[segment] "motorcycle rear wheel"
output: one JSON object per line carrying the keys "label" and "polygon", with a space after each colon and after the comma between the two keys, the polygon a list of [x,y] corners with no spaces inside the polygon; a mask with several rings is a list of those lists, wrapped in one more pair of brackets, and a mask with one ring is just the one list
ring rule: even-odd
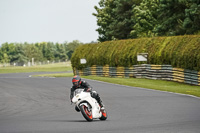
{"label": "motorcycle rear wheel", "polygon": [[93,121],[92,111],[90,111],[87,109],[89,108],[84,105],[81,105],[80,108],[80,110],[82,114],[87,121]]}

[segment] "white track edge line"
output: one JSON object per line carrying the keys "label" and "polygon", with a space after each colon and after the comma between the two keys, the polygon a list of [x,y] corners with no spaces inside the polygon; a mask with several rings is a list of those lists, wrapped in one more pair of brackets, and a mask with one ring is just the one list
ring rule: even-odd
{"label": "white track edge line", "polygon": [[[102,83],[113,84],[118,86],[122,86],[130,88],[134,88],[143,90],[156,91],[161,92],[174,94],[179,95],[192,97],[198,99],[200,99],[200,97],[194,96],[195,95],[184,94],[172,92],[166,91],[157,90],[146,88],[136,87],[124,85],[116,84],[102,81],[94,80],[90,79],[86,79],[89,80],[94,81]],[[85,79],[87,78],[82,78]]]}

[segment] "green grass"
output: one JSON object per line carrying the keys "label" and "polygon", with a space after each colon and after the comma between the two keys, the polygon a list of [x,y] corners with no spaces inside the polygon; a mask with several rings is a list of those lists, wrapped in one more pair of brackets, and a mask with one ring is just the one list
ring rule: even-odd
{"label": "green grass", "polygon": [[[193,95],[199,97],[200,97],[200,86],[189,85],[187,84],[170,81],[158,80],[145,79],[129,78],[115,78],[107,77],[89,76],[82,76],[82,78],[90,79],[94,80],[103,81],[105,82],[117,84],[130,86],[135,87],[147,88],[148,89],[158,90],[171,92],[184,94]],[[65,74],[53,74],[47,75],[49,74],[41,75],[40,76],[60,77],[73,77],[73,74],[67,73],[63,73]]]}
{"label": "green grass", "polygon": [[37,75],[33,75],[33,77],[73,77],[74,76],[73,73],[59,73],[55,74],[45,74]]}
{"label": "green grass", "polygon": [[[107,77],[89,76],[82,76],[82,78],[86,78],[89,79],[102,81],[116,84],[125,85],[129,86],[145,88],[157,90],[172,92],[186,94],[193,95],[199,97],[200,97],[200,86],[195,86],[181,83],[169,81],[157,80],[144,79],[128,78],[113,78]],[[72,71],[71,64],[69,63],[57,63],[53,64],[45,65],[26,67],[0,67],[0,73],[11,73],[30,72],[55,72],[68,71]],[[34,76],[49,77],[73,77],[73,73],[58,73],[56,74],[48,74],[36,75]]]}
{"label": "green grass", "polygon": [[4,67],[0,67],[0,73],[17,73],[32,72],[53,72],[68,71],[72,71],[71,65],[68,61],[67,63],[57,63],[45,65],[30,66],[30,67],[17,66],[13,67],[14,66]]}
{"label": "green grass", "polygon": [[83,76],[83,78],[91,79],[96,80],[112,83],[123,85],[131,86],[135,87],[139,87],[151,89],[165,91],[178,93],[192,95],[199,97],[200,97],[200,86],[197,86],[180,83],[171,81],[158,80],[146,79],[127,78],[114,78],[106,77],[88,76]]}

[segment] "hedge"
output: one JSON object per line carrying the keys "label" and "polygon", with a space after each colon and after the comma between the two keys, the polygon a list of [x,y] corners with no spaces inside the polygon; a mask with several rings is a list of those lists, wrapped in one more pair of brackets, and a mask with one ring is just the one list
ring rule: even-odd
{"label": "hedge", "polygon": [[[200,35],[187,35],[183,36],[159,37],[149,38],[131,39],[125,40],[109,41],[101,43],[93,44],[87,44],[79,46],[74,52],[71,59],[72,67],[79,69],[92,66],[93,65],[97,65],[102,66],[107,65],[115,67],[122,66],[126,67],[130,67],[133,65],[144,63],[149,64],[162,65],[166,64],[167,65],[171,65],[174,67],[180,68],[200,71]],[[137,53],[148,53],[148,62],[137,62]],[[86,65],[80,64],[80,59],[84,57],[87,61]]]}

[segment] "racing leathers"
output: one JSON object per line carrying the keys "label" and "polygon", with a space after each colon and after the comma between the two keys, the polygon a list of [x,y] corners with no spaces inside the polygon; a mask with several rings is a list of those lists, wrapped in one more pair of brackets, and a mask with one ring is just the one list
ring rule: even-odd
{"label": "racing leathers", "polygon": [[96,99],[102,109],[103,107],[103,105],[101,99],[99,95],[96,91],[92,91],[92,87],[85,81],[80,81],[79,85],[77,86],[72,86],[70,94],[70,100],[71,98],[71,101],[74,96],[74,92],[76,89],[80,89],[81,88],[85,90],[83,91],[90,92],[91,96],[92,97]]}

